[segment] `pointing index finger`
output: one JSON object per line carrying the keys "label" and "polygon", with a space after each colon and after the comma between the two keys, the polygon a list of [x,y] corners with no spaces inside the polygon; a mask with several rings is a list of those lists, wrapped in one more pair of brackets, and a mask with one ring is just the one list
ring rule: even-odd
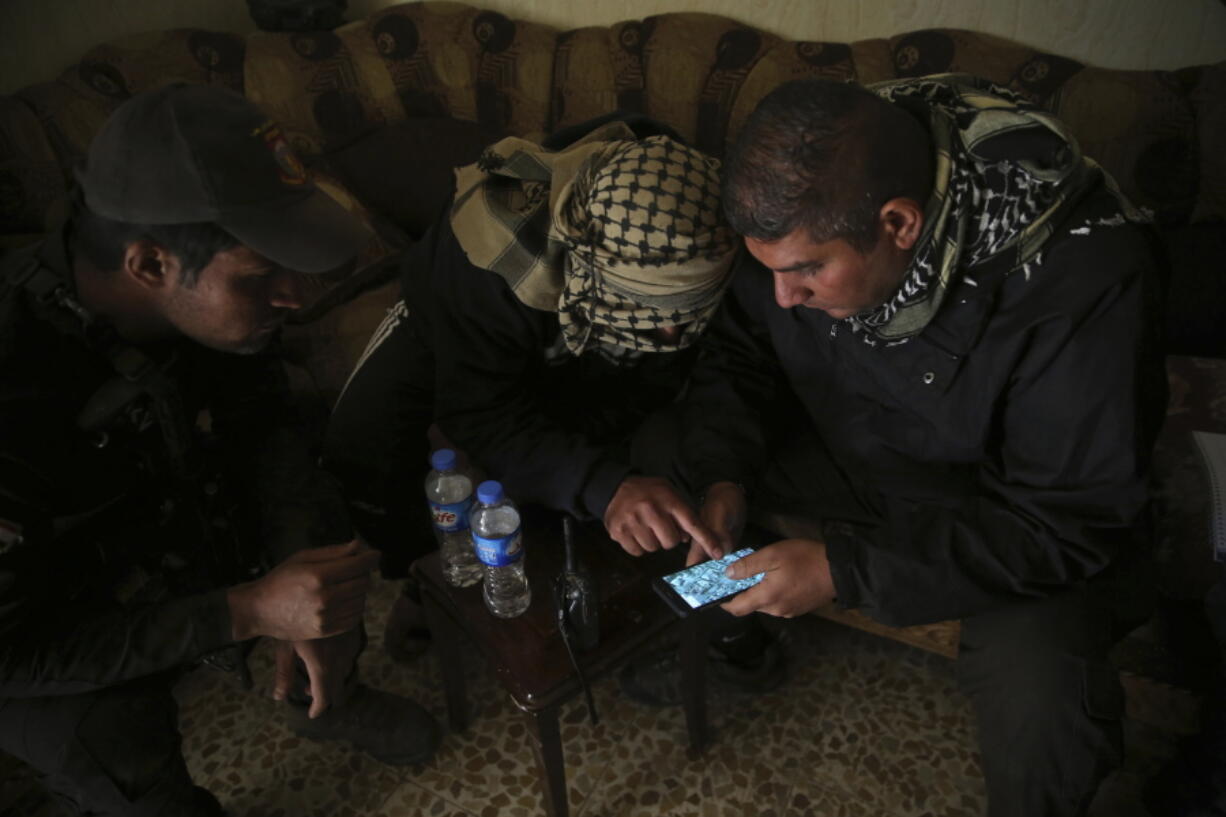
{"label": "pointing index finger", "polygon": [[723,551],[716,537],[688,507],[680,507],[673,514],[679,526],[689,535],[692,546],[695,544],[712,559],[720,559],[723,555]]}

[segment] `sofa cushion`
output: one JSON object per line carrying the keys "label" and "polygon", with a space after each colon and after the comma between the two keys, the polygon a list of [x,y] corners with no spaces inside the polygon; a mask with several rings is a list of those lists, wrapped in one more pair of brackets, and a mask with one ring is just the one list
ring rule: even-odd
{"label": "sofa cushion", "polygon": [[62,82],[57,81],[38,84],[24,88],[16,94],[34,113],[44,131],[63,175],[56,191],[56,196],[63,191],[76,166],[83,161],[93,137],[100,129],[114,107],[103,102],[96,94],[86,95]]}
{"label": "sofa cushion", "polygon": [[475,80],[477,119],[487,129],[526,134],[530,138],[543,137],[548,126],[553,62],[557,31],[550,27],[523,20],[512,20],[497,12],[474,10],[469,35],[475,44],[477,57]]}
{"label": "sofa cushion", "polygon": [[439,116],[453,115],[472,120],[477,118],[470,94],[465,93],[472,73],[467,54],[452,44],[462,28],[469,8],[461,6],[414,4],[398,4],[372,14],[368,19],[369,38],[375,46],[381,70],[386,74],[390,90],[406,117]]}
{"label": "sofa cushion", "polygon": [[645,91],[644,44],[650,37],[656,18],[650,17],[643,20],[626,20],[608,27],[609,50],[613,68],[613,89],[618,109],[642,113],[646,112]]}
{"label": "sofa cushion", "polygon": [[17,97],[0,97],[0,234],[39,233],[43,231],[47,209],[64,188],[65,179],[43,129],[33,111]]}
{"label": "sofa cushion", "polygon": [[460,4],[429,3],[393,6],[368,18],[371,34],[378,42],[388,70],[409,112],[421,93],[446,104],[441,109],[416,112],[477,121],[489,129],[533,137],[544,134],[549,126],[549,111],[555,45],[558,34],[553,28],[525,20],[513,20],[497,12]]}
{"label": "sofa cushion", "polygon": [[1161,225],[1183,223],[1189,218],[1196,201],[1199,173],[1195,122],[1191,105],[1174,73],[1159,71],[1122,71],[1087,67],[1068,79],[1054,99],[1053,111],[1069,125],[1085,154],[1099,162],[1115,178],[1123,192],[1137,205],[1152,209]]}
{"label": "sofa cushion", "polygon": [[442,212],[454,189],[454,168],[475,162],[485,146],[501,138],[501,134],[476,123],[442,117],[413,118],[391,124],[322,156],[325,166],[337,175],[361,201],[411,236],[419,237]]}
{"label": "sofa cushion", "polygon": [[398,5],[332,31],[293,33],[256,32],[247,40],[246,95],[266,108],[281,123],[291,143],[303,154],[318,154],[336,148],[389,123],[415,116],[448,116],[482,123],[486,128],[533,137],[543,135],[549,124],[549,108],[556,32],[550,28],[461,4],[427,4]]}
{"label": "sofa cushion", "polygon": [[219,85],[242,93],[245,38],[235,33],[183,28],[149,32],[118,38],[96,46],[84,54],[77,64],[64,73],[58,80],[87,96],[92,96],[112,109],[131,96],[173,81]]}
{"label": "sofa cushion", "polygon": [[779,42],[780,38],[725,17],[699,13],[671,13],[650,18],[651,25],[643,45],[643,66],[645,74],[645,113],[674,127],[685,138],[701,150],[717,156],[723,152],[728,118],[743,83],[758,60]]}
{"label": "sofa cushion", "polygon": [[[926,29],[905,33],[889,39],[895,78],[917,77],[940,73],[967,73],[979,76],[1006,87],[1016,87],[1015,81],[1036,53],[1033,49],[1007,39],[977,32],[959,29]],[[1048,94],[1030,94],[1032,98]]]}
{"label": "sofa cushion", "polygon": [[409,241],[402,231],[370,211],[360,199],[336,176],[324,169],[315,167],[309,170],[311,181],[369,227],[373,236],[352,263],[332,272],[304,277],[306,290],[306,304],[291,317],[292,323],[311,323],[339,304],[346,302],[362,291],[386,282],[395,276],[397,258]]}
{"label": "sofa cushion", "polygon": [[550,132],[586,121],[619,108],[614,78],[614,65],[609,39],[611,30],[600,27],[589,27],[562,33],[558,36],[552,74]]}
{"label": "sofa cushion", "polygon": [[249,36],[245,69],[247,98],[264,108],[279,123],[289,142],[304,157],[323,152],[329,145],[343,143],[382,125],[398,112],[389,112],[376,97],[377,85],[369,81],[361,50],[350,47],[350,39],[365,32],[358,23],[333,31],[286,33],[256,32]]}

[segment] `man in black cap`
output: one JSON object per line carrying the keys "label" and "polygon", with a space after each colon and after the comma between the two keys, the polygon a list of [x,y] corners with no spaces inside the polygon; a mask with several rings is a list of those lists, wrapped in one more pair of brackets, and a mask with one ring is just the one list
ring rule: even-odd
{"label": "man in black cap", "polygon": [[[51,792],[84,813],[115,815],[220,815],[217,798],[192,783],[181,755],[171,688],[176,672],[202,659],[242,667],[240,643],[258,636],[277,638],[275,697],[285,701],[291,730],[311,738],[348,740],[386,763],[427,761],[438,740],[434,720],[416,703],[358,685],[354,669],[364,639],[360,623],[377,553],[354,539],[341,500],[292,429],[282,370],[264,351],[287,316],[302,304],[301,274],[328,271],[350,261],[368,237],[365,228],[312,184],[275,124],[239,95],[209,87],[175,84],[133,98],[116,111],[92,144],[69,218],[37,246],[18,251],[0,266],[0,535],[0,746],[37,768]],[[273,567],[260,575],[258,550]]]}

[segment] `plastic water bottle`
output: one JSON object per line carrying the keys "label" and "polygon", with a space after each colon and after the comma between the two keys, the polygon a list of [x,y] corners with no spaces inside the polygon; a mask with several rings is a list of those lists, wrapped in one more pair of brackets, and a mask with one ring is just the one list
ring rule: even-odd
{"label": "plastic water bottle", "polygon": [[479,484],[477,491],[478,504],[472,514],[472,538],[478,557],[485,567],[484,600],[491,613],[502,618],[513,618],[523,613],[530,606],[531,590],[524,571],[524,553],[521,539],[520,516],[514,504],[505,497],[501,483],[491,480]]}
{"label": "plastic water bottle", "polygon": [[456,469],[456,453],[450,449],[440,449],[431,455],[430,462],[433,469],[427,476],[425,483],[425,494],[432,513],[434,527],[439,536],[443,575],[448,583],[457,587],[470,586],[482,580],[483,569],[475,554],[469,534],[470,516],[473,501],[471,478]]}

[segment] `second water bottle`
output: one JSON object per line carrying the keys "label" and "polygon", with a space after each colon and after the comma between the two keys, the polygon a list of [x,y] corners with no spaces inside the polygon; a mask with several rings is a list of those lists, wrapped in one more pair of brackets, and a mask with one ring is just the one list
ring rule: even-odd
{"label": "second water bottle", "polygon": [[479,484],[477,491],[478,503],[471,516],[472,540],[478,556],[485,567],[484,600],[491,613],[502,618],[513,618],[523,613],[530,605],[531,591],[524,569],[524,553],[521,539],[520,516],[513,502],[505,497],[501,483],[490,480]]}

